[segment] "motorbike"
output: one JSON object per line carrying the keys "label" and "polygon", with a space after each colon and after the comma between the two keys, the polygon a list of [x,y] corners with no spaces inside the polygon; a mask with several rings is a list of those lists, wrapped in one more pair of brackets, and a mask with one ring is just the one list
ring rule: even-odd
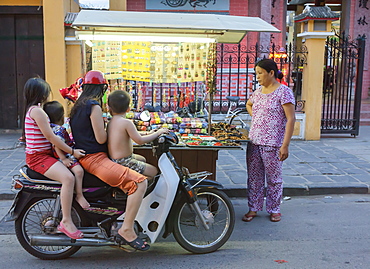
{"label": "motorbike", "polygon": [[[222,190],[222,185],[206,177],[212,174],[206,171],[194,173],[190,173],[185,167],[179,167],[170,151],[170,147],[178,144],[178,137],[173,132],[159,137],[152,144],[153,153],[157,156],[160,173],[148,182],[148,187],[135,221],[135,230],[139,237],[152,244],[161,236],[166,239],[171,233],[182,248],[190,252],[200,254],[214,252],[226,243],[233,231],[235,219],[234,208],[229,198]],[[61,184],[47,178],[25,166],[20,169],[20,174],[12,177],[12,189],[17,192],[12,205],[2,221],[15,221],[15,233],[20,244],[30,254],[40,259],[51,260],[68,258],[75,253],[83,246],[110,246],[122,249],[130,252],[134,250],[116,240],[117,232],[124,219],[127,196],[122,190],[108,185],[91,174],[86,173],[83,186],[84,194],[91,206],[83,210],[75,200],[72,206],[72,219],[75,224],[84,234],[83,239],[71,239],[56,229],[62,217],[60,199],[60,192]]]}

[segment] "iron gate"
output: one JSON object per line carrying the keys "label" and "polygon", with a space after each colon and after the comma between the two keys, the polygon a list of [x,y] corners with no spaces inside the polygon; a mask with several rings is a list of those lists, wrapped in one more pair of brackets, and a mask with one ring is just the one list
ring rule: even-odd
{"label": "iron gate", "polygon": [[348,133],[354,136],[359,135],[362,83],[364,60],[365,36],[359,36],[355,41],[350,41],[348,36],[343,33],[341,35],[337,35],[327,38],[325,49],[325,60],[323,84],[323,101],[321,125],[321,133]]}
{"label": "iron gate", "polygon": [[294,92],[296,100],[296,110],[300,111],[303,107],[304,102],[300,100],[301,96],[302,82],[302,70],[303,66],[307,61],[307,48],[303,45],[299,48],[290,44],[284,47],[278,46],[272,43],[268,46],[263,46],[257,43],[251,46],[247,45],[244,39],[240,44],[217,44],[217,68],[216,83],[219,93],[214,97],[212,113],[222,113],[226,111],[231,104],[226,98],[226,96],[240,96],[239,106],[245,106],[250,94],[258,87],[257,82],[255,77],[254,68],[255,63],[264,58],[272,58],[277,64],[279,69],[284,75],[282,82],[285,82]]}

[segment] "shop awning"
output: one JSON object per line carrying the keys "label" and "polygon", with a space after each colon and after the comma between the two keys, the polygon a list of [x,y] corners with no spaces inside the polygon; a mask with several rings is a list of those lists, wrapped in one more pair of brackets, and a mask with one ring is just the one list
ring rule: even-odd
{"label": "shop awning", "polygon": [[81,10],[72,24],[72,26],[78,29],[77,36],[85,34],[91,34],[95,36],[97,41],[100,35],[105,35],[109,34],[116,35],[135,35],[139,36],[146,35],[162,36],[203,37],[213,38],[220,43],[239,43],[243,38],[247,32],[281,32],[276,28],[259,17],[249,17],[209,14],[175,13],[153,12],[108,11],[98,10]]}

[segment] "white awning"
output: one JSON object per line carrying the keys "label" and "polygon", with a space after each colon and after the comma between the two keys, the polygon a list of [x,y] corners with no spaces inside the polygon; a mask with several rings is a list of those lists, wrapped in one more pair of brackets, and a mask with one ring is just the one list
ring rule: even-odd
{"label": "white awning", "polygon": [[168,36],[197,37],[206,37],[213,38],[220,43],[239,43],[243,38],[247,32],[281,32],[276,28],[259,17],[249,17],[209,14],[175,13],[153,12],[108,11],[100,10],[81,10],[72,24],[72,26],[78,29],[77,35],[86,31],[97,36],[110,34],[119,35],[145,35]]}

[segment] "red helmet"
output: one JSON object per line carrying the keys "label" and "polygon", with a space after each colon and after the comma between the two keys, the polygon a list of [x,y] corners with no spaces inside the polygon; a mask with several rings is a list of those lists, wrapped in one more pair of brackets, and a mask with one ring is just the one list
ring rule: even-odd
{"label": "red helmet", "polygon": [[103,72],[95,70],[90,70],[92,71],[87,72],[84,78],[84,80],[83,84],[98,84],[96,85],[103,84],[107,84],[107,80],[104,77],[104,76]]}

